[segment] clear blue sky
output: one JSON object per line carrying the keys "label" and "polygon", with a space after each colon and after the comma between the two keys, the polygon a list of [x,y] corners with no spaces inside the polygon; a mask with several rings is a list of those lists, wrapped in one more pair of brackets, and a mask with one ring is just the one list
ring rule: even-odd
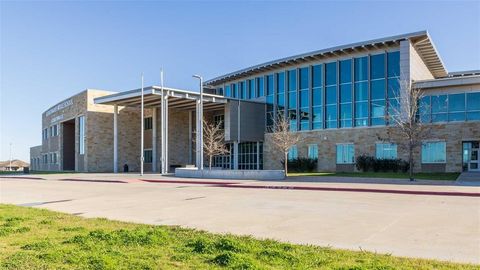
{"label": "clear blue sky", "polygon": [[57,102],[88,88],[122,91],[140,87],[140,73],[144,72],[147,85],[158,84],[160,67],[165,69],[165,84],[172,87],[196,89],[198,83],[191,78],[191,74],[201,74],[207,79],[259,63],[296,54],[349,43],[428,29],[448,71],[480,69],[480,2],[474,1],[389,2],[358,1],[316,2],[228,2],[224,1],[210,2],[117,2],[113,1],[83,2],[0,2],[0,46],[1,81],[0,88],[0,160],[9,158],[9,142],[13,143],[14,157],[29,161],[29,147],[41,144],[41,113]]}

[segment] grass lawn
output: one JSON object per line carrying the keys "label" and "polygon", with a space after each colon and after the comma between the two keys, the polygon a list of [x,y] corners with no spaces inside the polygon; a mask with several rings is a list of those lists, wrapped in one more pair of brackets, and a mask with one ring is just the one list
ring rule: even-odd
{"label": "grass lawn", "polygon": [[366,252],[351,251],[283,243],[271,240],[259,240],[249,237],[215,234],[172,226],[154,226],[112,221],[104,219],[88,219],[41,209],[29,208],[0,204],[0,269],[175,269],[351,269],[478,269],[475,265],[458,264],[428,260],[403,258]]}
{"label": "grass lawn", "polygon": [[[404,173],[398,172],[397,173],[391,172],[350,172],[352,173],[344,172],[337,172],[339,173],[331,172],[312,172],[308,173],[289,173],[288,176],[325,176],[348,177],[354,177],[387,178],[392,178],[409,179],[408,173]],[[461,173],[416,173],[414,175],[415,179],[434,180],[448,180],[455,181],[460,174]]]}
{"label": "grass lawn", "polygon": [[23,171],[0,171],[0,175],[16,175],[23,174]]}

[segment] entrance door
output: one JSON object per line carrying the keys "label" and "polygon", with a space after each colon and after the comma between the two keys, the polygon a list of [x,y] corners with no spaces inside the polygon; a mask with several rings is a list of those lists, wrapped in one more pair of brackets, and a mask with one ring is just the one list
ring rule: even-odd
{"label": "entrance door", "polygon": [[468,163],[468,171],[480,171],[480,160],[479,156],[480,152],[480,149],[476,148],[477,149],[473,148],[472,150],[471,148],[470,157]]}

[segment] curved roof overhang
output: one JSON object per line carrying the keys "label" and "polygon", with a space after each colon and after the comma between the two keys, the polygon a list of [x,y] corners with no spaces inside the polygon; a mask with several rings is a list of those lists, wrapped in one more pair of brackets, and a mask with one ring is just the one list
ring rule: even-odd
{"label": "curved roof overhang", "polygon": [[400,41],[406,40],[410,40],[417,51],[435,77],[443,77],[447,76],[447,72],[441,59],[427,31],[420,31],[411,33],[378,39],[344,45],[315,51],[284,58],[264,63],[243,69],[214,78],[205,82],[205,86],[214,86],[229,81],[236,80],[242,78],[285,67],[292,66],[308,62],[312,62],[334,57],[340,57],[357,52],[364,52],[372,50],[386,48],[399,45]]}

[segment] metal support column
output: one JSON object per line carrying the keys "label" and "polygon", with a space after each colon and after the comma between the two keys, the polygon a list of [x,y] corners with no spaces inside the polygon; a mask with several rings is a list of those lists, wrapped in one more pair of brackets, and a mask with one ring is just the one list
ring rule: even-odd
{"label": "metal support column", "polygon": [[189,164],[191,164],[193,163],[192,150],[192,131],[193,133],[192,121],[193,119],[192,114],[194,112],[190,111],[188,113],[189,117],[188,118],[188,142]]}
{"label": "metal support column", "polygon": [[200,130],[201,124],[199,123],[200,117],[200,102],[198,99],[196,102],[196,127],[195,125],[196,135],[195,145],[196,153],[196,165],[197,169],[200,169],[201,164],[200,163],[200,141],[201,143],[200,137],[200,133],[199,128]]}
{"label": "metal support column", "polygon": [[256,157],[257,157],[256,168],[258,170],[260,170],[260,142],[257,141],[256,146],[257,153],[255,154],[257,154]]}
{"label": "metal support column", "polygon": [[168,109],[168,92],[167,90],[167,95],[164,97],[165,99],[164,103],[165,107],[164,111],[165,117],[164,122],[165,120],[165,173],[168,173],[169,163],[169,151],[168,146],[169,148],[168,137],[169,127],[168,120],[169,116]]}
{"label": "metal support column", "polygon": [[234,157],[233,155],[234,161],[234,170],[238,170],[239,168],[239,159],[238,161],[239,156],[239,152],[238,141],[234,141],[233,145],[234,149]]}
{"label": "metal support column", "polygon": [[114,173],[118,173],[118,105],[115,104],[114,107],[114,121],[113,126],[114,124],[113,131],[113,156],[113,171]]}
{"label": "metal support column", "polygon": [[157,172],[157,107],[153,107],[152,110],[152,172]]}

